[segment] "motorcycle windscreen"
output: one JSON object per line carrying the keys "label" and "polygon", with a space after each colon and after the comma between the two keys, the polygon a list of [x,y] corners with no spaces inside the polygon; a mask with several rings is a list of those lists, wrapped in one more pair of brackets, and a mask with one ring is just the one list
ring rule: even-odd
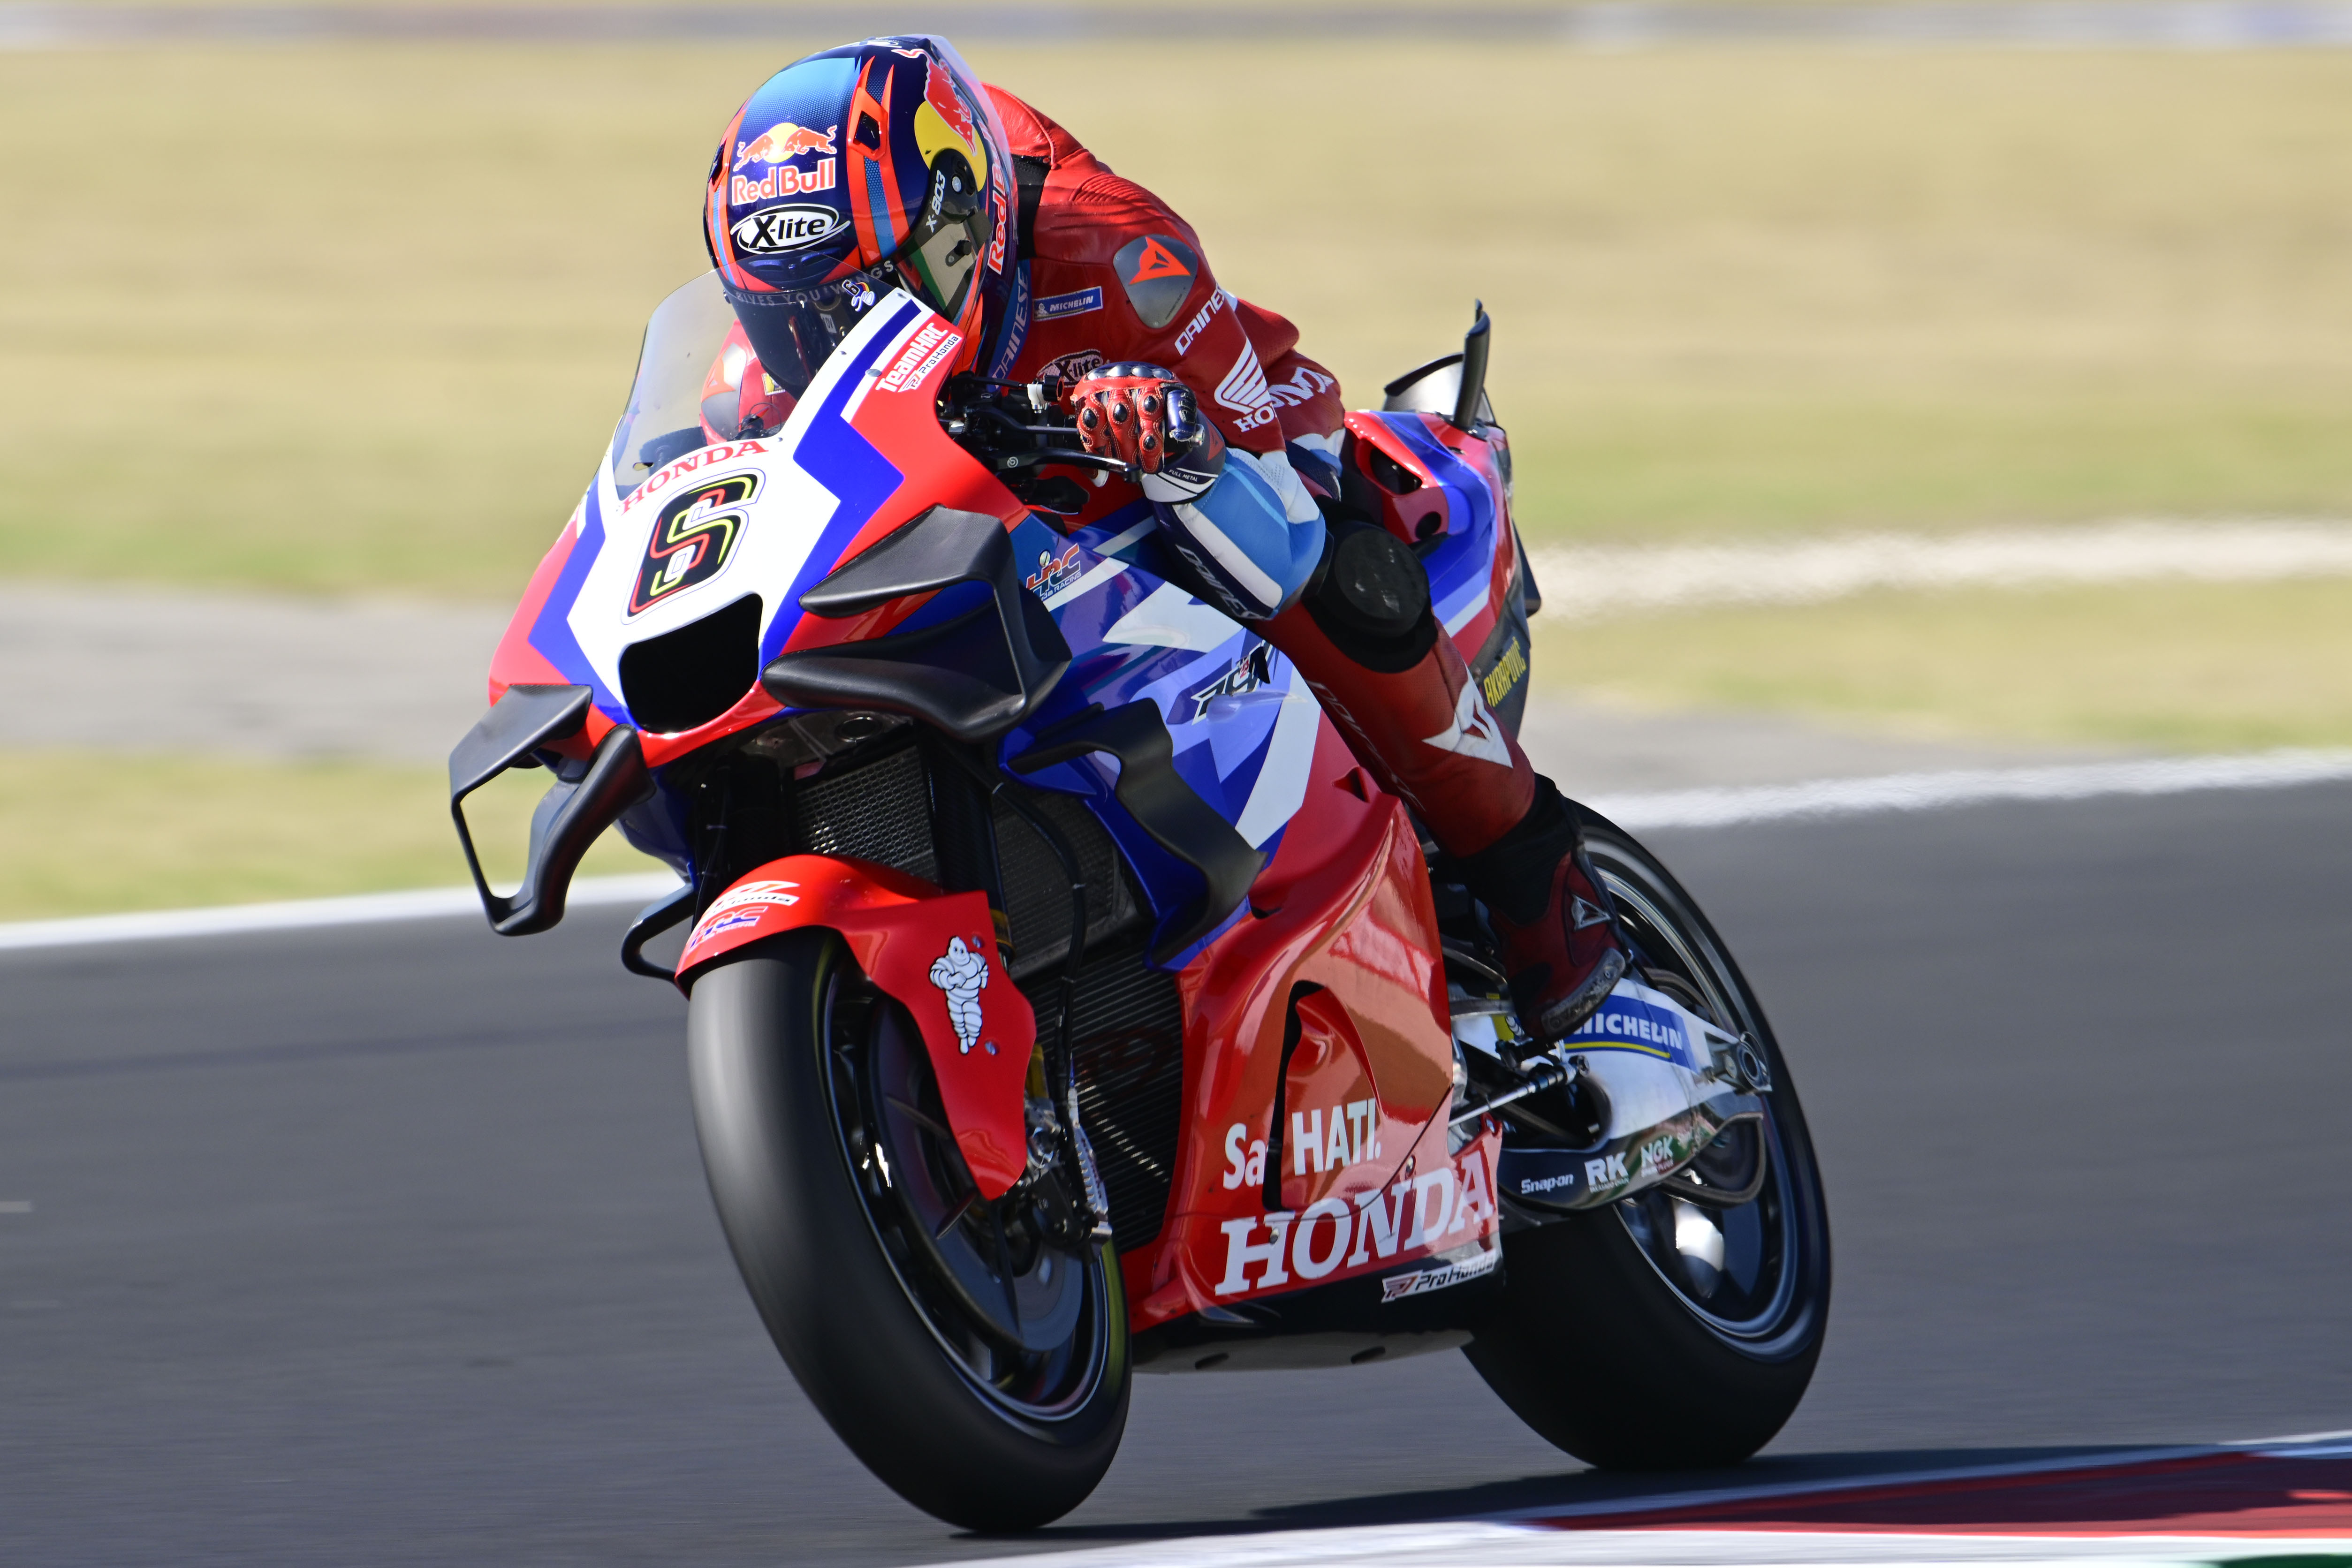
{"label": "motorcycle windscreen", "polygon": [[715,436],[706,423],[704,402],[712,379],[725,379],[730,355],[737,380],[749,355],[716,272],[708,272],[671,293],[653,313],[646,327],[635,376],[614,436],[609,459],[615,493],[625,497],[651,474],[678,457],[732,434],[735,419],[728,417],[726,430]]}

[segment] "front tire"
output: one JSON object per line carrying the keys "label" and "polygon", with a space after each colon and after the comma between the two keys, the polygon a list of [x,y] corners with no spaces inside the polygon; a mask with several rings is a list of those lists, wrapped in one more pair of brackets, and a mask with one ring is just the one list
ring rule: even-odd
{"label": "front tire", "polygon": [[961,1528],[994,1531],[1034,1529],[1067,1512],[1091,1493],[1114,1457],[1125,1426],[1130,1383],[1125,1304],[1112,1247],[1053,1241],[1036,1221],[1037,1194],[982,1201],[945,1128],[923,1047],[910,1019],[861,975],[837,936],[811,930],[764,943],[698,977],[688,1011],[693,1103],[709,1184],[734,1257],[772,1339],[814,1405],[872,1472],[917,1507]]}
{"label": "front tire", "polygon": [[[1762,1187],[1748,1203],[1715,1208],[1654,1188],[1606,1207],[1506,1237],[1507,1286],[1495,1315],[1465,1354],[1507,1406],[1547,1440],[1594,1466],[1632,1469],[1707,1468],[1740,1462],[1771,1439],[1793,1412],[1809,1385],[1825,1333],[1831,1272],[1828,1223],[1817,1165],[1792,1080],[1760,1007],[1712,926],[1669,873],[1630,835],[1588,812],[1584,823],[1588,852],[1647,964],[1647,979],[1754,1040],[1772,1077],[1760,1132],[1730,1131],[1698,1163],[1703,1178],[1711,1155],[1735,1166],[1754,1159],[1758,1141],[1769,1167]],[[1744,1191],[1738,1177],[1714,1185]]]}

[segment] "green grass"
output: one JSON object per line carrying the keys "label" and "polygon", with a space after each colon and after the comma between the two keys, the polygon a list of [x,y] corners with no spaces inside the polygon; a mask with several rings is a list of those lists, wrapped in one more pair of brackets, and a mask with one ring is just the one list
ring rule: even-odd
{"label": "green grass", "polygon": [[2027,592],[1882,593],[1820,606],[1664,615],[1578,627],[1543,622],[1537,632],[1536,681],[1640,706],[1780,711],[1919,737],[2097,742],[2166,752],[2232,751],[2290,746],[2352,746],[2352,581],[2329,580],[2256,585],[2153,585]]}
{"label": "green grass", "polygon": [[[973,49],[982,70],[1029,96],[1192,218],[1225,282],[1292,316],[1360,403],[1394,372],[1449,346],[1480,294],[1497,319],[1494,389],[1519,444],[1525,521],[1538,536],[1615,538],[2179,513],[2352,512],[2352,60],[2329,53],[2124,56],[1687,49],[1612,56],[1551,50],[1255,44],[1244,48]],[[570,507],[610,429],[650,304],[702,265],[694,204],[711,139],[739,99],[792,46],[717,49],[394,47],[0,55],[0,573],[511,596]]]}
{"label": "green grass", "polygon": [[[446,810],[446,781],[439,770],[352,764],[280,764],[56,751],[0,753],[0,921],[320,896],[354,892],[462,884],[467,876]],[[548,776],[533,771],[469,801],[469,818],[494,879],[518,876],[530,804]],[[657,865],[608,834],[583,862],[582,875],[656,870]]]}

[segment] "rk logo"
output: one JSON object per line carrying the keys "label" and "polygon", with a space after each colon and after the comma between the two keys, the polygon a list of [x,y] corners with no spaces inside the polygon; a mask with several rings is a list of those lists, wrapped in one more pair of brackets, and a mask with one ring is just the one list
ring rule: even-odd
{"label": "rk logo", "polygon": [[759,476],[741,474],[707,481],[670,498],[656,518],[631,598],[629,614],[638,614],[677,592],[715,577],[730,559],[746,521],[743,510],[758,491]]}

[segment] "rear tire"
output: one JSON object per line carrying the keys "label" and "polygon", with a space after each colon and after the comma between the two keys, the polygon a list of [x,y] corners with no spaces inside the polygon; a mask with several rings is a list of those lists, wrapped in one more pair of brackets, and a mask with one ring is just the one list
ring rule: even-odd
{"label": "rear tire", "polygon": [[1761,1009],[1716,932],[1671,874],[1629,834],[1588,813],[1586,847],[1644,957],[1727,1028],[1751,1034],[1772,1076],[1762,1137],[1770,1169],[1760,1193],[1746,1206],[1706,1210],[1654,1189],[1609,1207],[1506,1237],[1507,1286],[1494,1317],[1465,1354],[1505,1403],[1547,1440],[1594,1466],[1632,1469],[1708,1468],[1740,1462],[1770,1440],[1793,1412],[1808,1386],[1824,1339],[1831,1276],[1828,1223],[1817,1166],[1791,1078]]}
{"label": "rear tire", "polygon": [[[1007,1339],[1002,1317],[971,1309],[974,1257],[1009,1262],[1008,1228],[1023,1248],[1019,1197],[980,1203],[952,1143],[930,1134],[936,1103],[907,1110],[930,1082],[928,1061],[905,1013],[866,981],[837,936],[810,930],[762,944],[697,977],[688,1019],[693,1102],[707,1175],[723,1228],[764,1324],[799,1384],[842,1439],[878,1478],[919,1508],[960,1527],[993,1532],[1036,1528],[1066,1513],[1090,1494],[1116,1454],[1128,1412],[1130,1378],[1125,1307],[1116,1257],[1108,1244],[1055,1252],[1030,1239],[1012,1284],[1027,1299],[1050,1298],[1053,1344],[1034,1350]],[[981,1244],[957,1249],[963,1227],[980,1227]],[[992,1277],[998,1307],[1014,1291]]]}

